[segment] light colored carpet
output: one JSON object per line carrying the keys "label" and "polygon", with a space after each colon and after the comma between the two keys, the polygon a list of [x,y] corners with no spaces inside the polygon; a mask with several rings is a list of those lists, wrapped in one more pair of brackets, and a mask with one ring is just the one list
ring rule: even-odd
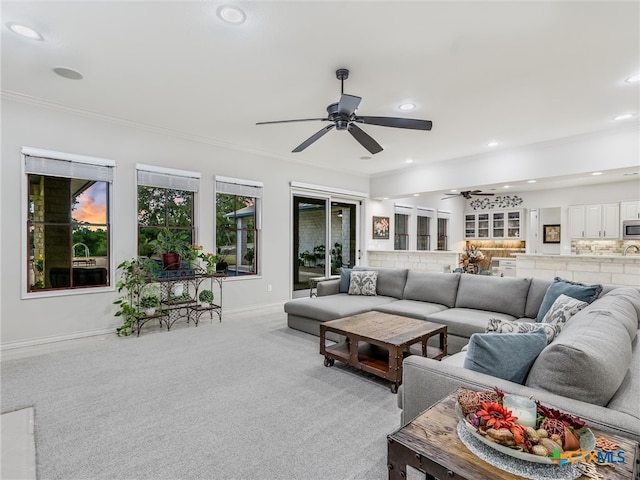
{"label": "light colored carpet", "polygon": [[197,327],[177,324],[170,332],[148,329],[138,338],[113,339],[69,350],[2,362],[2,412],[33,406],[35,410],[35,429],[38,479],[361,479],[386,479],[386,435],[399,427],[400,411],[387,383],[339,364],[327,369],[319,352],[319,338],[287,328],[285,315],[280,309],[266,312],[226,315],[222,323],[204,321]]}

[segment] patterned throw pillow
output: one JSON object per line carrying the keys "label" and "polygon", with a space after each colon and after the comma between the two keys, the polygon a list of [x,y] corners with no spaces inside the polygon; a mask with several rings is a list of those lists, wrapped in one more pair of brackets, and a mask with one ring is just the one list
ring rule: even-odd
{"label": "patterned throw pillow", "polygon": [[354,271],[351,272],[348,294],[351,295],[358,295],[375,296],[377,295],[376,291],[378,272],[376,271]]}
{"label": "patterned throw pillow", "polygon": [[563,326],[570,318],[588,305],[588,303],[562,294],[557,298],[543,318],[541,323],[545,323]]}
{"label": "patterned throw pillow", "polygon": [[559,334],[563,324],[538,323],[532,322],[520,322],[503,319],[491,318],[485,330],[485,333],[529,333],[540,329],[544,331],[547,340],[547,344],[551,343],[555,337]]}

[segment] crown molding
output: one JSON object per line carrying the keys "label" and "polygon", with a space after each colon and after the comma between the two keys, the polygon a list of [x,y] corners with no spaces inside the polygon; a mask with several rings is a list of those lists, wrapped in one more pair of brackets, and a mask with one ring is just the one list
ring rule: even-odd
{"label": "crown molding", "polygon": [[[231,143],[225,142],[212,138],[193,134],[186,132],[128,120],[103,114],[93,111],[44,99],[7,90],[0,90],[1,98],[29,105],[81,116],[91,119],[111,123],[129,128],[137,129],[156,134],[166,135],[208,145],[262,157],[318,168],[315,163],[303,160],[294,160],[289,157],[275,154]],[[322,169],[344,173],[344,168],[336,168],[324,167]],[[369,178],[371,175],[364,175],[359,172],[348,172],[353,175]]]}

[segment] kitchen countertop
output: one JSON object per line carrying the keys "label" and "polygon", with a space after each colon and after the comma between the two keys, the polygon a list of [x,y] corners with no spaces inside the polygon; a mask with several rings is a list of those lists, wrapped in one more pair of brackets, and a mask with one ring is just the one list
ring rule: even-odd
{"label": "kitchen countertop", "polygon": [[640,255],[636,254],[623,256],[622,254],[614,255],[594,255],[560,254],[557,255],[553,254],[525,254],[519,253],[515,256],[526,258],[547,258],[551,259],[590,260],[606,259],[635,260],[640,260]]}

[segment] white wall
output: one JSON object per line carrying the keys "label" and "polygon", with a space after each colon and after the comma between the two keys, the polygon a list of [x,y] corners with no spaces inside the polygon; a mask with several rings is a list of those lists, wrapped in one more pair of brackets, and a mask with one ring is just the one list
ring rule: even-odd
{"label": "white wall", "polygon": [[[0,312],[2,344],[77,335],[111,329],[121,322],[113,315],[116,292],[58,296],[51,298],[21,299],[20,272],[27,261],[20,256],[21,221],[20,206],[24,200],[21,184],[20,149],[24,146],[111,159],[116,162],[114,190],[114,208],[111,214],[114,241],[113,252],[117,264],[136,255],[136,211],[135,164],[140,163],[202,172],[201,188],[198,198],[198,241],[207,251],[213,247],[213,176],[218,175],[250,179],[264,182],[261,278],[226,281],[224,288],[224,308],[228,310],[283,302],[290,297],[290,181],[294,181],[364,192],[368,192],[368,178],[330,171],[228,149],[160,131],[125,124],[42,105],[23,103],[3,96],[2,102],[1,217],[1,301]],[[272,285],[272,291],[268,293],[267,285]]]}
{"label": "white wall", "polygon": [[499,150],[494,152],[420,166],[411,166],[402,170],[374,176],[371,181],[370,193],[372,198],[404,196],[415,193],[454,189],[473,189],[483,185],[515,182],[577,174],[605,169],[637,167],[640,156],[640,147],[638,125],[634,124],[628,127],[620,128],[512,149]]}

